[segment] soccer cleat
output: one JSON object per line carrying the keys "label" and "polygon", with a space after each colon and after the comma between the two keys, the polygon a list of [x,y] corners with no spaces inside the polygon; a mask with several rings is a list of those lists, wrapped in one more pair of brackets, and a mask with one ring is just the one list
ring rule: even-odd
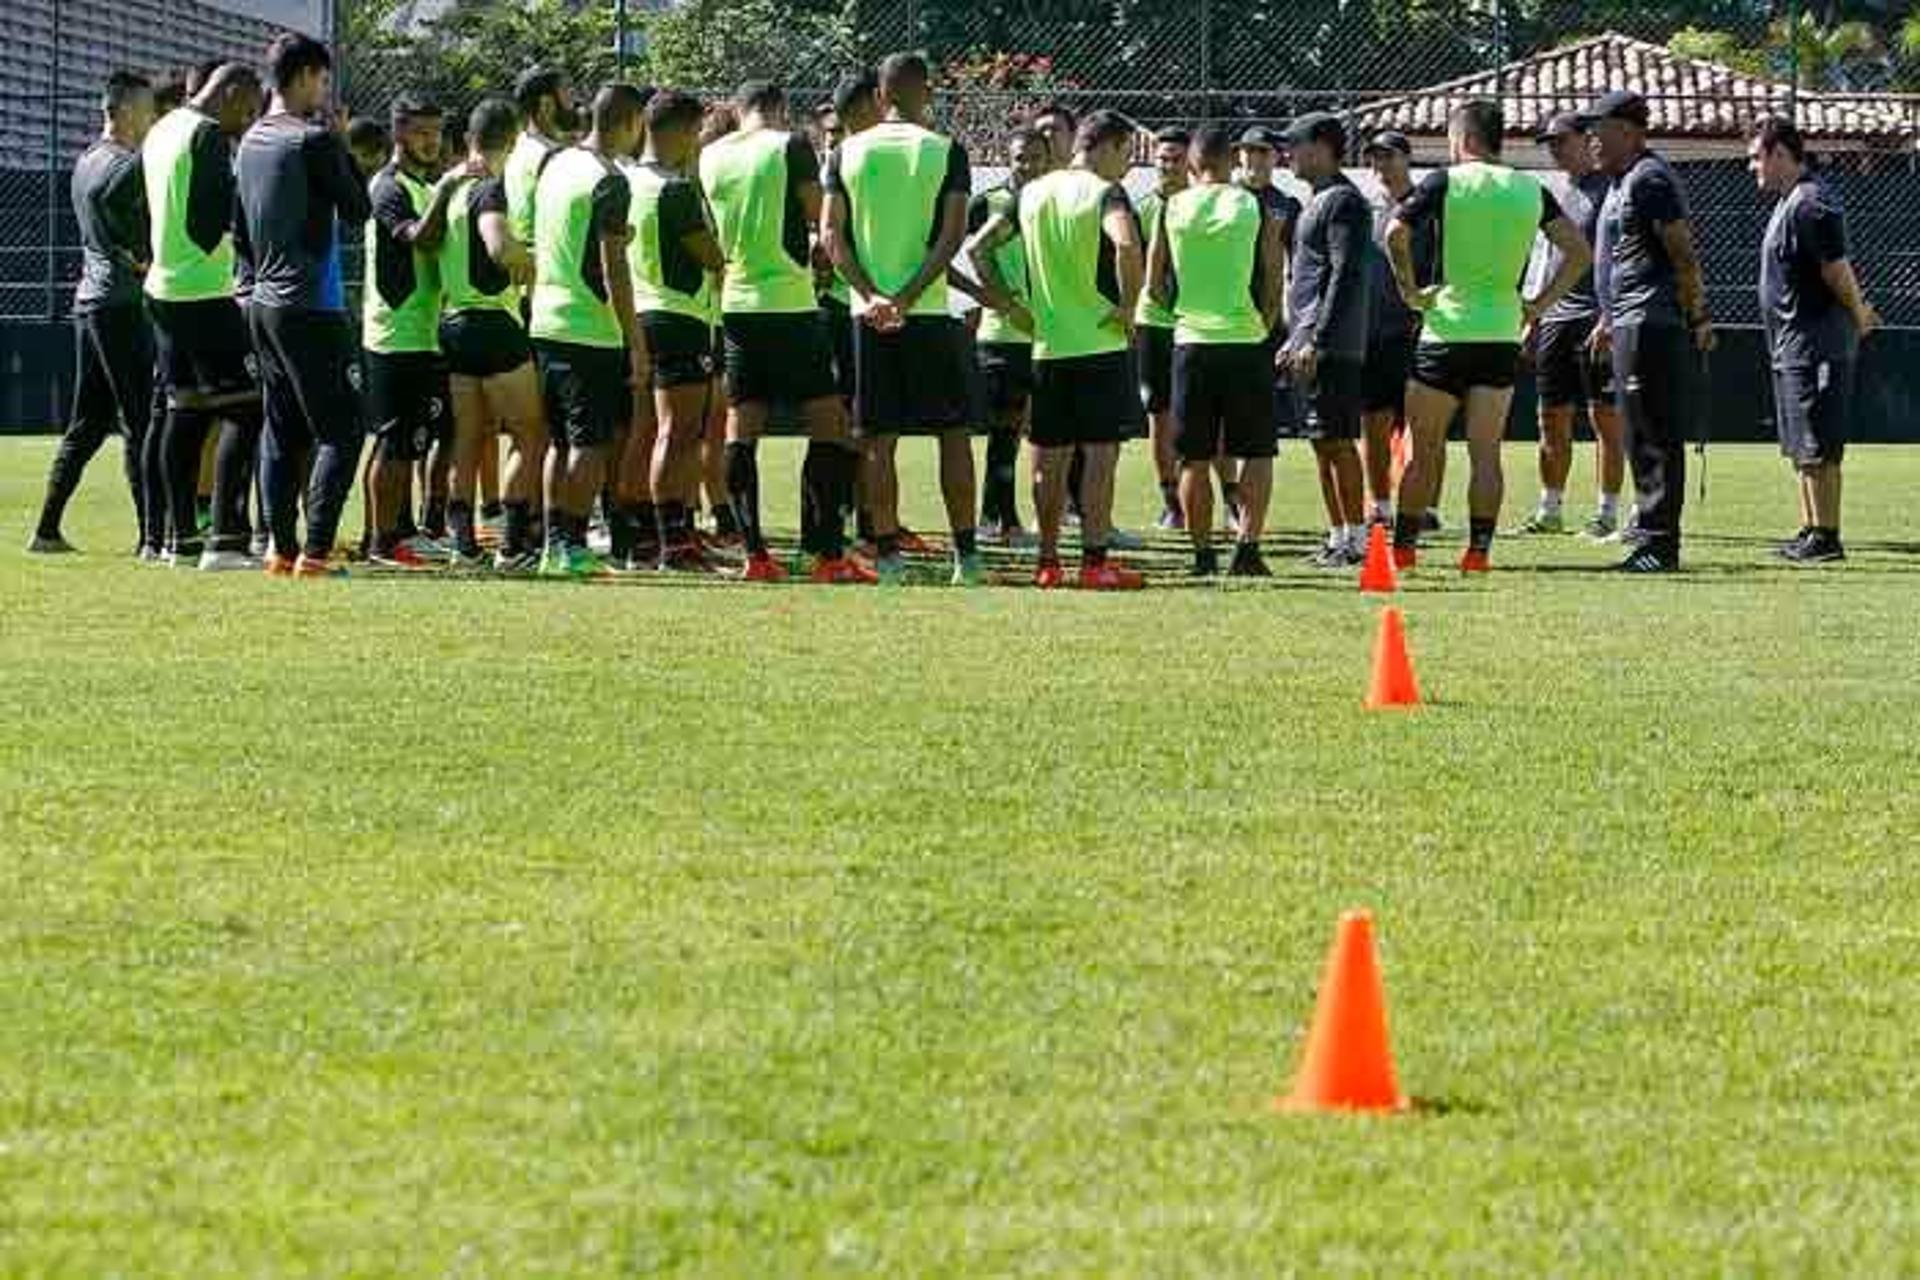
{"label": "soccer cleat", "polygon": [[567,548],[563,545],[551,543],[544,549],[539,562],[537,572],[540,577],[556,579],[570,577],[568,566],[569,560]]}
{"label": "soccer cleat", "polygon": [[542,561],[539,554],[531,551],[510,552],[502,550],[496,553],[493,562],[494,572],[505,575],[522,576],[539,573]]}
{"label": "soccer cleat", "polygon": [[957,587],[978,587],[986,584],[986,573],[983,559],[977,550],[956,556],[951,578],[951,585]]}
{"label": "soccer cleat", "polygon": [[423,534],[418,534],[402,541],[400,545],[408,549],[423,563],[446,563],[451,557],[451,547],[449,543]]}
{"label": "soccer cleat", "polygon": [[1437,509],[1430,509],[1423,514],[1421,532],[1429,534],[1436,534],[1444,532],[1444,523]]}
{"label": "soccer cleat", "polygon": [[1219,572],[1218,552],[1212,547],[1203,547],[1195,550],[1188,574],[1191,579],[1206,579],[1216,576]]}
{"label": "soccer cleat", "polygon": [[1548,511],[1544,509],[1538,509],[1521,522],[1512,532],[1519,535],[1559,535],[1567,532],[1563,514],[1558,511]]}
{"label": "soccer cleat", "polygon": [[40,555],[60,555],[76,553],[77,549],[58,534],[48,536],[36,534],[29,543],[26,549],[29,554]]}
{"label": "soccer cleat", "polygon": [[1618,532],[1618,524],[1616,519],[1602,512],[1596,512],[1582,527],[1581,533],[1586,539],[1597,542],[1607,542],[1615,539]]}
{"label": "soccer cleat", "polygon": [[1236,548],[1228,572],[1228,577],[1243,578],[1270,578],[1274,575],[1255,544],[1242,544]]}
{"label": "soccer cleat", "polygon": [[1130,591],[1142,589],[1145,584],[1144,576],[1137,571],[1131,570],[1111,561],[1107,561],[1097,565],[1082,565],[1077,583],[1080,589],[1094,591]]}
{"label": "soccer cleat", "polygon": [[262,570],[265,576],[277,578],[291,578],[297,569],[297,559],[270,551],[263,559]]}
{"label": "soccer cleat", "polygon": [[1034,587],[1044,590],[1058,589],[1065,585],[1065,574],[1062,566],[1056,560],[1040,563],[1036,570],[1034,580]]}
{"label": "soccer cleat", "polygon": [[767,553],[763,551],[749,555],[742,575],[745,582],[774,583],[786,581],[788,577],[787,571]]}
{"label": "soccer cleat", "polygon": [[1677,552],[1663,550],[1653,545],[1643,545],[1617,566],[1619,572],[1633,574],[1656,574],[1677,572],[1679,566]]}
{"label": "soccer cleat", "polygon": [[490,558],[477,543],[470,548],[462,548],[456,544],[449,549],[448,565],[451,570],[467,572],[482,570],[488,566]]}
{"label": "soccer cleat", "polygon": [[1418,548],[1413,546],[1394,545],[1392,549],[1392,557],[1394,566],[1397,571],[1406,571],[1416,567],[1418,560]]}
{"label": "soccer cleat", "polygon": [[198,567],[201,572],[233,572],[237,571],[254,572],[263,568],[263,561],[244,552],[225,550],[216,550],[209,548],[200,557]]}
{"label": "soccer cleat", "polygon": [[160,547],[150,544],[143,544],[136,550],[136,558],[139,563],[149,565],[158,565],[163,563],[163,552]]}
{"label": "soccer cleat", "polygon": [[820,556],[816,558],[809,574],[809,582],[821,585],[871,585],[877,582],[877,575],[855,560],[845,556],[831,557]]}
{"label": "soccer cleat", "polygon": [[1813,534],[1812,526],[1802,526],[1794,536],[1776,545],[1774,553],[1778,558],[1790,560],[1794,558],[1800,548]]}
{"label": "soccer cleat", "polygon": [[270,534],[265,531],[256,531],[250,538],[248,552],[254,559],[264,561],[270,549]]}
{"label": "soccer cleat", "polygon": [[420,570],[429,567],[429,561],[414,548],[412,538],[372,551],[367,556],[368,563],[379,567],[406,570]]}
{"label": "soccer cleat", "polygon": [[1459,571],[1465,574],[1483,574],[1491,571],[1490,553],[1487,549],[1470,547],[1464,552],[1459,562]]}
{"label": "soccer cleat", "polygon": [[310,557],[303,552],[294,564],[292,576],[302,579],[343,578],[348,575],[344,566],[338,565],[325,558]]}
{"label": "soccer cleat", "polygon": [[1799,565],[1811,565],[1842,562],[1847,558],[1840,538],[1832,534],[1810,530],[1807,536],[1779,553],[1782,559],[1789,563]]}
{"label": "soccer cleat", "polygon": [[1144,548],[1145,542],[1141,535],[1118,527],[1111,527],[1108,532],[1107,547],[1110,551],[1139,551]]}
{"label": "soccer cleat", "polygon": [[595,552],[585,546],[570,546],[567,551],[566,562],[566,572],[575,579],[586,579],[610,575],[610,566]]}
{"label": "soccer cleat", "polygon": [[906,564],[903,556],[898,552],[881,556],[874,561],[874,571],[878,585],[889,586],[899,586],[905,584]]}
{"label": "soccer cleat", "polygon": [[896,545],[901,555],[930,556],[939,554],[940,548],[920,535],[902,526],[897,532]]}

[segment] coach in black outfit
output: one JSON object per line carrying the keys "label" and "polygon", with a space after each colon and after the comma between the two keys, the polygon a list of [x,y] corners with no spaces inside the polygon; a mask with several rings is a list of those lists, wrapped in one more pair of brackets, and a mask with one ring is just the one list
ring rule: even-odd
{"label": "coach in black outfit", "polygon": [[1759,122],[1749,145],[1749,162],[1760,190],[1779,196],[1763,240],[1760,273],[1760,304],[1768,344],[1781,449],[1797,468],[1801,515],[1801,531],[1778,550],[1789,563],[1812,564],[1845,559],[1840,533],[1841,466],[1850,426],[1859,340],[1879,325],[1879,317],[1864,298],[1849,260],[1844,215],[1832,191],[1816,176],[1798,128],[1786,119],[1772,118]]}
{"label": "coach in black outfit", "polygon": [[1668,573],[1678,569],[1685,481],[1685,430],[1694,388],[1694,353],[1712,351],[1715,339],[1681,182],[1666,160],[1647,148],[1648,107],[1640,94],[1617,90],[1599,99],[1579,119],[1597,137],[1601,166],[1614,181],[1600,215],[1595,278],[1602,311],[1593,336],[1597,351],[1611,347],[1617,405],[1624,422],[1638,505],[1634,527],[1625,532],[1635,549],[1619,567],[1631,573]]}

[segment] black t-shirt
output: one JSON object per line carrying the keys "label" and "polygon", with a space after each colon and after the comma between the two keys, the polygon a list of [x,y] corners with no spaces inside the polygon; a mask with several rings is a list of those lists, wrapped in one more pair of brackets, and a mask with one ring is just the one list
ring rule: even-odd
{"label": "black t-shirt", "polygon": [[1764,236],[1759,287],[1761,310],[1774,366],[1784,368],[1850,360],[1857,354],[1858,335],[1851,317],[1822,275],[1823,266],[1847,258],[1847,241],[1843,214],[1831,191],[1808,174],[1775,208]]}
{"label": "black t-shirt", "polygon": [[257,306],[327,310],[336,218],[351,223],[365,222],[372,209],[348,149],[334,132],[307,120],[283,114],[266,117],[253,126],[241,141],[236,169],[240,203],[255,273],[252,301]]}
{"label": "black t-shirt", "polygon": [[[1278,187],[1270,184],[1263,186],[1246,188],[1255,196],[1265,220],[1278,223],[1282,244],[1291,247],[1303,207],[1300,201]],[[1286,316],[1284,307],[1269,337],[1284,338],[1287,326]],[[1259,299],[1259,280],[1264,264],[1257,261],[1252,289],[1256,304]]]}
{"label": "black t-shirt", "polygon": [[[1407,306],[1400,294],[1386,246],[1386,229],[1398,210],[1398,202],[1389,194],[1374,213],[1375,252],[1371,274],[1375,289],[1375,304],[1372,329],[1375,342],[1408,339],[1418,330],[1420,314]],[[1411,255],[1414,267],[1416,284],[1423,287],[1435,283],[1438,272],[1438,227],[1436,222],[1423,220],[1409,226]]]}
{"label": "black t-shirt", "polygon": [[1292,330],[1288,343],[1297,347],[1311,341],[1322,357],[1361,359],[1365,355],[1372,325],[1374,260],[1373,217],[1367,201],[1344,174],[1336,174],[1317,185],[1312,199],[1298,220],[1292,254],[1293,272],[1289,295]]}
{"label": "black t-shirt", "polygon": [[76,163],[71,182],[71,198],[82,245],[82,271],[73,302],[73,314],[85,314],[99,308],[140,304],[142,293],[141,278],[135,267],[150,255],[148,215],[140,153],[107,138],[95,141]]}
{"label": "black t-shirt", "polygon": [[[1601,210],[1612,184],[1604,173],[1592,171],[1564,184],[1559,203],[1564,214],[1579,230],[1590,246],[1597,244]],[[1593,270],[1589,269],[1569,292],[1542,317],[1543,322],[1589,321],[1598,313],[1598,301]],[[1543,289],[1560,268],[1564,256],[1548,242],[1541,253],[1539,278]]]}
{"label": "black t-shirt", "polygon": [[1613,181],[1599,215],[1595,279],[1599,301],[1614,326],[1645,324],[1676,326],[1683,323],[1678,296],[1677,272],[1660,234],[1667,224],[1686,220],[1688,213],[1679,179],[1665,159],[1651,152],[1643,152],[1624,173]]}

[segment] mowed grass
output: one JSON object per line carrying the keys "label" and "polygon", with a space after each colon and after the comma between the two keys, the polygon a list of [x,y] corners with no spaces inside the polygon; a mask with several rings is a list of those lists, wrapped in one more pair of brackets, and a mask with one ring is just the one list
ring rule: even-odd
{"label": "mowed grass", "polygon": [[[1619,554],[1570,539],[1498,546],[1501,573],[1471,584],[1447,572],[1456,537],[1400,596],[1430,707],[1409,716],[1360,710],[1378,602],[1291,563],[1317,516],[1309,463],[1297,448],[1281,459],[1282,577],[1268,589],[1163,589],[1132,596],[374,580],[298,584],[149,570],[112,556],[128,526],[112,448],[94,466],[68,532],[96,554],[48,564],[20,553],[51,444],[0,443],[0,1272],[10,1276],[834,1274],[1911,1274],[1920,1264],[1914,1011],[1920,1000],[1918,548],[1910,529],[1920,450],[1859,449],[1850,464],[1850,565],[1833,572],[1774,568],[1765,551],[1792,520],[1790,480],[1770,450],[1716,447],[1685,576],[1638,582],[1597,572]],[[1425,1104],[1395,1119],[1277,1116],[1337,914],[1374,910],[1403,1087]],[[938,528],[928,449],[907,448],[912,522]],[[790,524],[792,449],[768,447],[769,511]],[[1145,524],[1153,487],[1138,457],[1124,476],[1127,518]],[[1510,516],[1533,497],[1530,452],[1513,449]],[[1458,525],[1465,459],[1456,453],[1447,509]]]}

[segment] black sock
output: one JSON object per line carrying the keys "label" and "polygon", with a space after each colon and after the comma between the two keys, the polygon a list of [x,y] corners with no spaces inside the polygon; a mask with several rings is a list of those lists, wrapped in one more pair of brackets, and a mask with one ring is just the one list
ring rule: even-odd
{"label": "black sock", "polygon": [[633,526],[634,552],[642,561],[657,562],[660,552],[657,506],[651,501],[643,501],[634,506],[632,514]]}
{"label": "black sock", "polygon": [[531,504],[523,501],[513,501],[505,503],[505,516],[504,549],[509,557],[525,553],[535,547],[531,537]]}
{"label": "black sock", "polygon": [[1084,480],[1085,466],[1084,452],[1076,447],[1070,461],[1067,476],[1068,505],[1070,512],[1078,516],[1082,511],[1081,494]]}
{"label": "black sock", "polygon": [[658,503],[655,507],[656,533],[663,552],[670,553],[684,551],[692,545],[692,519],[686,504],[673,501]]}
{"label": "black sock", "polygon": [[1469,517],[1469,549],[1483,552],[1488,551],[1494,538],[1497,521],[1491,518]]}
{"label": "black sock", "polygon": [[1218,573],[1218,558],[1217,551],[1212,545],[1195,548],[1194,554],[1194,571],[1196,575],[1209,576]]}
{"label": "black sock", "polygon": [[749,553],[757,555],[765,553],[766,547],[760,524],[759,483],[757,467],[757,450],[754,441],[729,441],[725,447],[728,495]]}
{"label": "black sock", "polygon": [[973,528],[952,530],[953,549],[957,557],[971,556],[977,551],[977,530]]}
{"label": "black sock", "polygon": [[897,532],[892,534],[879,535],[875,538],[877,555],[881,558],[899,555],[899,536]]}
{"label": "black sock", "polygon": [[470,503],[458,499],[448,503],[447,518],[450,533],[457,547],[463,554],[471,556],[478,554],[479,549],[474,527],[474,512]]}
{"label": "black sock", "polygon": [[1424,522],[1424,514],[1407,514],[1402,512],[1395,515],[1392,543],[1395,547],[1410,549],[1417,547]]}
{"label": "black sock", "polygon": [[421,531],[416,521],[410,503],[403,503],[398,511],[393,530],[401,540],[418,537]]}
{"label": "black sock", "polygon": [[846,549],[846,519],[854,504],[856,478],[860,460],[858,452],[854,448],[834,445],[825,457],[825,479],[822,497],[824,506],[819,533],[821,553],[830,559],[838,559],[844,556]]}
{"label": "black sock", "polygon": [[829,500],[825,495],[826,471],[831,465],[825,458],[826,450],[838,451],[837,447],[820,441],[811,441],[802,460],[801,485],[800,548],[806,554],[822,554],[820,530]]}
{"label": "black sock", "polygon": [[1107,563],[1108,551],[1105,546],[1090,546],[1083,546],[1082,557],[1082,564],[1087,567],[1098,567]]}
{"label": "black sock", "polygon": [[1179,492],[1179,484],[1177,480],[1160,482],[1160,489],[1163,501],[1164,510],[1178,515],[1182,510]]}
{"label": "black sock", "polygon": [[1223,504],[1231,509],[1237,510],[1239,503],[1239,486],[1237,481],[1223,481],[1220,486]]}
{"label": "black sock", "polygon": [[1020,440],[1017,432],[995,430],[989,435],[986,453],[986,469],[982,509],[983,522],[1015,527],[1019,525],[1016,490],[1017,468]]}
{"label": "black sock", "polygon": [[447,532],[447,516],[448,502],[444,497],[432,496],[425,503],[422,523],[428,536],[437,539],[444,538]]}
{"label": "black sock", "polygon": [[715,535],[725,537],[738,533],[738,524],[734,514],[730,507],[726,505],[722,505],[713,509],[713,520]]}
{"label": "black sock", "polygon": [[482,519],[491,521],[500,519],[504,511],[503,503],[498,500],[483,502],[480,513]]}

